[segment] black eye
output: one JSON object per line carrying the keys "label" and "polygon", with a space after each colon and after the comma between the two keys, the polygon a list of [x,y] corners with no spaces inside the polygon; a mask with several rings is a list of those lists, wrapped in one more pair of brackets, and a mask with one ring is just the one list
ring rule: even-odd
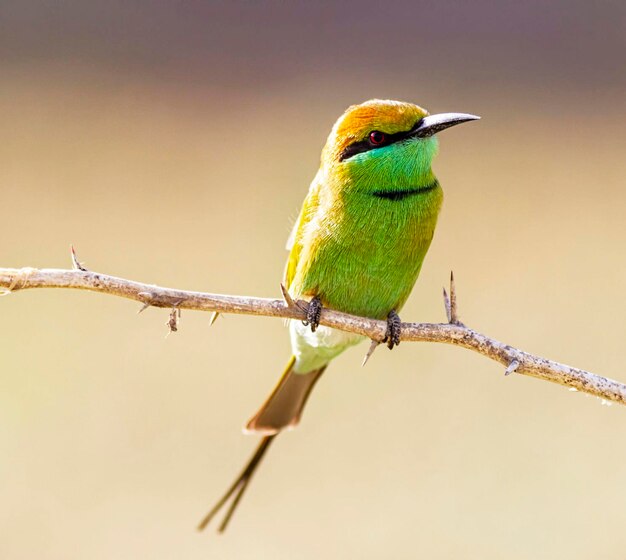
{"label": "black eye", "polygon": [[369,135],[369,143],[373,146],[378,146],[384,143],[386,139],[386,137],[385,133],[378,131],[372,131]]}

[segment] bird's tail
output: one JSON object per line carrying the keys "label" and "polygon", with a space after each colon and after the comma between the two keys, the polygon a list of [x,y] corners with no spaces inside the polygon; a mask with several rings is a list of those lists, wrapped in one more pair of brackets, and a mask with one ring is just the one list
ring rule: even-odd
{"label": "bird's tail", "polygon": [[222,533],[226,528],[253,475],[270,445],[278,433],[285,428],[290,429],[296,426],[301,418],[302,412],[309,396],[316,382],[324,371],[326,366],[320,368],[304,374],[296,373],[293,369],[295,362],[293,355],[278,383],[267,399],[255,415],[249,420],[244,429],[245,433],[256,433],[264,435],[251,458],[239,475],[225,493],[199,524],[198,529],[203,530],[213,518],[232,497],[232,501],[218,530]]}
{"label": "bird's tail", "polygon": [[303,374],[294,372],[295,357],[292,356],[285,370],[278,383],[256,414],[249,420],[245,427],[245,432],[267,435],[274,435],[284,429],[294,428],[299,422],[303,410],[309,396],[315,384],[325,369],[325,367]]}

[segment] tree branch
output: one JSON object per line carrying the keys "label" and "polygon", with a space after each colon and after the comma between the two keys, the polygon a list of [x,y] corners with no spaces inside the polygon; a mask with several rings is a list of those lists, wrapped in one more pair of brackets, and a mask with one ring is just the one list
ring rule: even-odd
{"label": "tree branch", "polygon": [[[187,291],[158,287],[86,270],[73,255],[74,270],[25,268],[21,269],[0,268],[0,294],[4,295],[23,290],[37,288],[62,288],[86,290],[132,299],[143,304],[142,310],[149,306],[178,310],[185,309],[224,313],[257,315],[304,320],[307,302],[292,300],[284,289],[282,299],[274,299],[224,295]],[[401,341],[412,341],[446,343],[467,348],[502,364],[506,375],[514,372],[550,381],[615,402],[626,404],[626,385],[584,370],[561,364],[523,351],[488,337],[460,323],[457,318],[454,285],[452,281],[450,297],[445,295],[449,323],[440,324],[424,323],[402,323]],[[320,324],[365,336],[379,343],[385,337],[386,322],[351,315],[324,308],[320,320]]]}

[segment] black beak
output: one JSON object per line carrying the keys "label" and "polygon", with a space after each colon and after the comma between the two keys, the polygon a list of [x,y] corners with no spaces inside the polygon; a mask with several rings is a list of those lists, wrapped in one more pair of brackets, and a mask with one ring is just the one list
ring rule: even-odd
{"label": "black beak", "polygon": [[479,120],[481,118],[475,115],[462,113],[442,113],[428,116],[421,119],[410,134],[411,137],[422,138],[429,137],[443,130],[456,125],[475,120]]}

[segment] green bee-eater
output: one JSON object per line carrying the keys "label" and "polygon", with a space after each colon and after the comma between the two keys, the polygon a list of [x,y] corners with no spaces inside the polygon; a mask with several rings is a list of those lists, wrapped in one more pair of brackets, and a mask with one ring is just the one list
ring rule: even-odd
{"label": "green bee-eater", "polygon": [[293,355],[277,385],[260,409],[247,423],[246,432],[263,434],[261,442],[246,467],[200,525],[201,530],[230,499],[234,498],[219,529],[224,530],[264,453],[279,432],[296,426],[311,390],[332,359],[349,347],[361,341],[364,337],[317,325],[322,306],[349,313],[376,319],[387,319],[388,328],[385,341],[390,348],[399,343],[400,321],[397,313],[405,303],[417,278],[433,236],[443,197],[442,190],[430,167],[437,150],[436,133],[452,126],[480,118],[470,114],[450,113],[431,115],[418,105],[390,100],[372,100],[348,108],[335,124],[322,151],[320,169],[313,180],[287,245],[289,252],[283,283],[293,298],[310,300],[306,322],[291,321],[289,325]]}

